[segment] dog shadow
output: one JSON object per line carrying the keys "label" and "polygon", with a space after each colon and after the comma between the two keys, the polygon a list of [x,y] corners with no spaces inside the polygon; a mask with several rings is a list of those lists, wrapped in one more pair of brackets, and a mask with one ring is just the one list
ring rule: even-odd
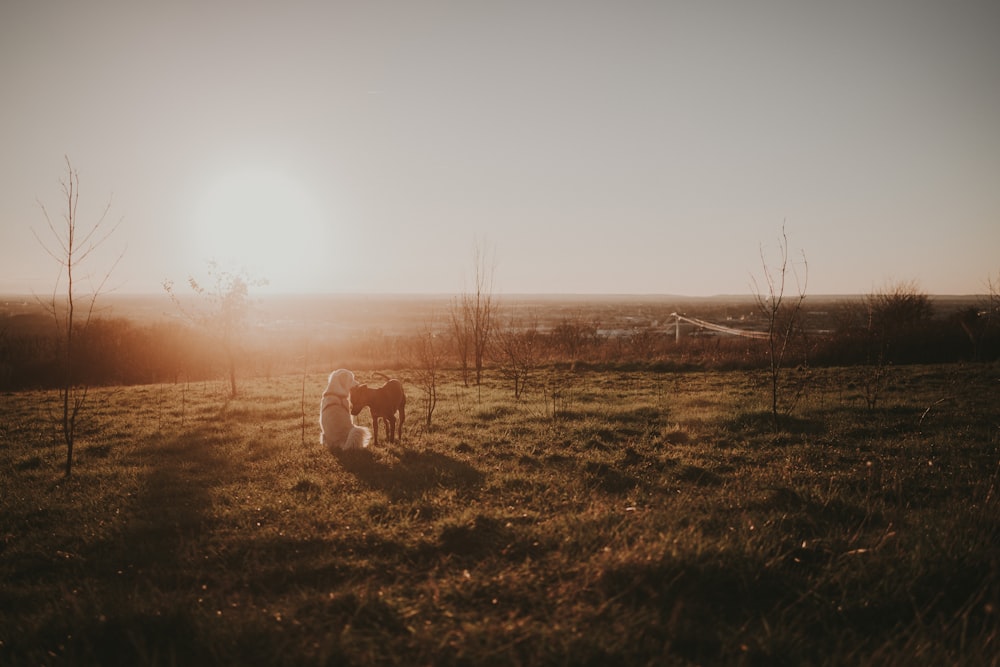
{"label": "dog shadow", "polygon": [[442,487],[463,490],[479,488],[485,477],[483,473],[467,463],[437,452],[425,450],[419,451],[406,449],[392,452],[398,456],[390,460],[369,449],[337,451],[334,455],[345,469],[371,488],[385,493],[392,500],[411,500],[419,497],[428,489]]}

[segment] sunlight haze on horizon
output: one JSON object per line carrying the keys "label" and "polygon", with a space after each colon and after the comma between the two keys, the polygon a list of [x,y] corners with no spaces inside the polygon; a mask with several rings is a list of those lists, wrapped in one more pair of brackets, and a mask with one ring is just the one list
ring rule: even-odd
{"label": "sunlight haze on horizon", "polygon": [[162,293],[161,284],[203,274],[208,260],[267,279],[270,292],[455,293],[470,287],[475,244],[482,242],[494,258],[495,289],[500,293],[667,294],[694,296],[749,293],[765,259],[773,267],[783,226],[792,261],[807,260],[809,294],[857,294],[908,280],[930,294],[981,294],[1000,277],[1000,8],[997,2],[480,2],[373,2],[55,3],[14,0],[0,7],[0,293],[50,293],[59,268],[33,235],[51,241],[40,202],[58,227],[66,204],[60,190],[68,157],[79,176],[79,225],[88,227],[111,199],[109,222],[121,224],[84,268],[95,282],[124,250],[108,287],[126,293]]}

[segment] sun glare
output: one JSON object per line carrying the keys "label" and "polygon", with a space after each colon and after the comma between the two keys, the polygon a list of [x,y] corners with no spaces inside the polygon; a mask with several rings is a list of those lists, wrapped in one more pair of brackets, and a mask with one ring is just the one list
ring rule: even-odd
{"label": "sun glare", "polygon": [[313,197],[294,179],[280,172],[266,169],[242,169],[230,172],[209,183],[196,208],[194,238],[198,261],[215,260],[230,268],[245,268],[256,277],[266,279],[273,290],[300,291],[322,279],[323,257],[327,251],[330,223]]}

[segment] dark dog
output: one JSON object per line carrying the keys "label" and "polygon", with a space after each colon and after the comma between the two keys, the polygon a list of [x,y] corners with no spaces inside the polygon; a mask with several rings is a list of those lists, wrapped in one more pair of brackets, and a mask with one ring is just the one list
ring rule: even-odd
{"label": "dark dog", "polygon": [[405,418],[405,407],[406,399],[401,382],[396,379],[389,379],[384,385],[378,388],[369,388],[365,383],[354,387],[350,391],[351,411],[356,417],[364,407],[369,406],[373,424],[374,444],[378,445],[379,419],[385,420],[388,430],[388,438],[390,443],[394,443],[397,432],[397,422],[396,415],[398,411],[398,439],[402,441],[402,429]]}

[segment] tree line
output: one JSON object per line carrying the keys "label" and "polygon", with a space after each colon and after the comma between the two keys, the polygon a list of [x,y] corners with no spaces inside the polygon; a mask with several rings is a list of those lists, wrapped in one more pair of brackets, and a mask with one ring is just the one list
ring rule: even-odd
{"label": "tree line", "polygon": [[[360,331],[337,338],[259,334],[248,337],[226,353],[227,341],[188,321],[135,322],[125,318],[93,318],[86,326],[77,325],[73,374],[76,382],[88,385],[131,385],[229,378],[231,373],[253,376],[301,372],[304,365],[319,371],[341,365],[359,369],[449,369],[463,373],[467,383],[475,383],[487,369],[500,375],[519,396],[537,368],[554,365],[602,368],[659,368],[664,370],[768,368],[767,341],[686,332],[678,341],[670,327],[641,325],[629,331],[603,332],[600,323],[579,315],[541,326],[534,315],[504,314],[497,309],[476,319],[474,300],[464,305],[460,297],[452,311],[416,330],[395,332]],[[832,316],[836,325],[829,332],[810,332],[801,322],[794,323],[784,364],[883,366],[917,363],[992,361],[1000,358],[1000,312],[994,303],[937,316],[928,296],[904,285],[838,305]],[[0,316],[0,391],[58,388],[64,379],[61,336],[45,315]],[[467,325],[478,326],[479,338]]]}

